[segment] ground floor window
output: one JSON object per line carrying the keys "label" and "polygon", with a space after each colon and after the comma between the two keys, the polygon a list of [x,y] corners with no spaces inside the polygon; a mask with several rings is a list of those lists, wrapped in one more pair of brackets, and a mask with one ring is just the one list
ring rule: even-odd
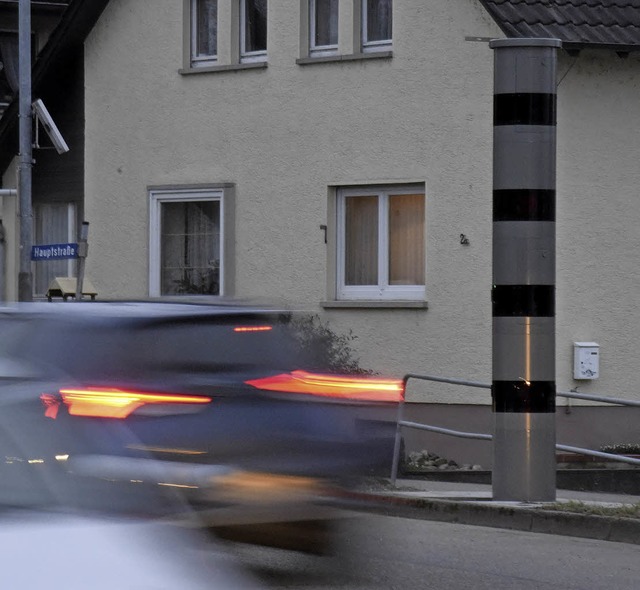
{"label": "ground floor window", "polygon": [[208,191],[192,189],[175,191],[151,191],[150,247],[150,294],[154,296],[161,295],[222,295],[224,291],[222,277],[223,190]]}
{"label": "ground floor window", "polygon": [[[77,216],[75,204],[70,202],[54,202],[50,203],[34,203],[34,244],[53,244],[72,243],[76,241]],[[55,277],[74,277],[76,273],[76,260],[68,260],[60,260],[42,261],[34,263],[34,295],[43,296],[47,293],[49,285]]]}
{"label": "ground floor window", "polygon": [[398,186],[394,187],[359,187],[339,189],[337,195],[337,222],[338,228],[337,259],[337,295],[339,299],[379,299],[416,300],[425,298],[425,196],[423,186]]}

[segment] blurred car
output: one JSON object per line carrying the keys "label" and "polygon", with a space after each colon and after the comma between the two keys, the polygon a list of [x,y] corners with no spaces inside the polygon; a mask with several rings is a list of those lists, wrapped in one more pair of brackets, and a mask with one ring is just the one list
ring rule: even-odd
{"label": "blurred car", "polygon": [[29,408],[29,421],[56,432],[48,453],[73,459],[92,456],[91,469],[103,469],[113,479],[154,482],[183,488],[193,503],[218,507],[215,518],[220,526],[246,524],[224,515],[223,506],[243,504],[243,511],[234,511],[234,519],[251,507],[255,523],[274,521],[274,505],[282,514],[278,519],[292,521],[326,521],[308,510],[335,480],[390,470],[398,406],[403,393],[402,381],[362,375],[337,375],[322,366],[322,351],[302,344],[290,312],[241,305],[162,302],[27,303],[0,309],[0,396],[18,396]]}
{"label": "blurred car", "polygon": [[7,395],[0,399],[0,577],[5,588],[41,588],[76,590],[89,588],[99,590],[147,588],[157,590],[173,589],[198,590],[259,588],[263,587],[239,566],[227,552],[191,530],[171,524],[165,519],[184,512],[185,506],[179,497],[158,486],[122,486],[118,481],[78,474],[68,468],[69,456],[50,456],[46,451],[57,443],[56,430],[36,427],[20,396]]}
{"label": "blurred car", "polygon": [[231,556],[219,550],[215,554],[209,542],[198,541],[184,531],[158,523],[134,522],[129,521],[117,522],[98,517],[15,513],[2,516],[0,536],[2,579],[5,588],[47,588],[51,590],[114,590],[138,590],[142,588],[152,590],[249,590],[265,587],[236,564]]}

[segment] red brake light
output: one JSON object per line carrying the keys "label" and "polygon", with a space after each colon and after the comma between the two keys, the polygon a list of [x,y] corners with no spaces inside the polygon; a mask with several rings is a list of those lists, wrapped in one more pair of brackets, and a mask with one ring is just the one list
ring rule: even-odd
{"label": "red brake light", "polygon": [[246,383],[259,389],[278,392],[298,393],[350,400],[356,400],[386,402],[400,402],[404,396],[403,381],[398,379],[385,379],[373,377],[360,377],[310,373],[305,371],[298,370],[293,372],[247,381]]}
{"label": "red brake light", "polygon": [[271,331],[273,326],[265,325],[263,326],[240,326],[234,327],[234,332],[258,332]]}
{"label": "red brake light", "polygon": [[[141,392],[111,388],[83,388],[73,389],[59,390],[62,400],[68,407],[70,415],[80,416],[110,418],[125,418],[141,406],[149,404],[202,404],[211,402],[211,398],[203,396],[195,396],[159,393]],[[47,408],[46,415],[54,417],[51,407],[52,395],[44,394],[40,397]]]}

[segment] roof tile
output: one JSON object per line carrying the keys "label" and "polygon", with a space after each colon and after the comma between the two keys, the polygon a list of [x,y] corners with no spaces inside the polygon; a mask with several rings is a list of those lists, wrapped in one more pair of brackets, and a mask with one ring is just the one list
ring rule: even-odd
{"label": "roof tile", "polygon": [[561,39],[565,45],[608,46],[640,49],[640,0],[479,0],[508,37],[551,37]]}

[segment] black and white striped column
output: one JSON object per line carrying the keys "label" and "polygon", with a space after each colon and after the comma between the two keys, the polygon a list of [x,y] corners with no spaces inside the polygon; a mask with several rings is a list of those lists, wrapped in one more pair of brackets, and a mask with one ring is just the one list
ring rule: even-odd
{"label": "black and white striped column", "polygon": [[492,480],[493,499],[525,502],[554,501],[556,496],[555,417],[555,243],[556,125],[556,53],[562,42],[555,39],[500,39],[489,43],[494,52],[493,240],[493,277],[492,300],[493,330],[492,395],[494,424]]}

